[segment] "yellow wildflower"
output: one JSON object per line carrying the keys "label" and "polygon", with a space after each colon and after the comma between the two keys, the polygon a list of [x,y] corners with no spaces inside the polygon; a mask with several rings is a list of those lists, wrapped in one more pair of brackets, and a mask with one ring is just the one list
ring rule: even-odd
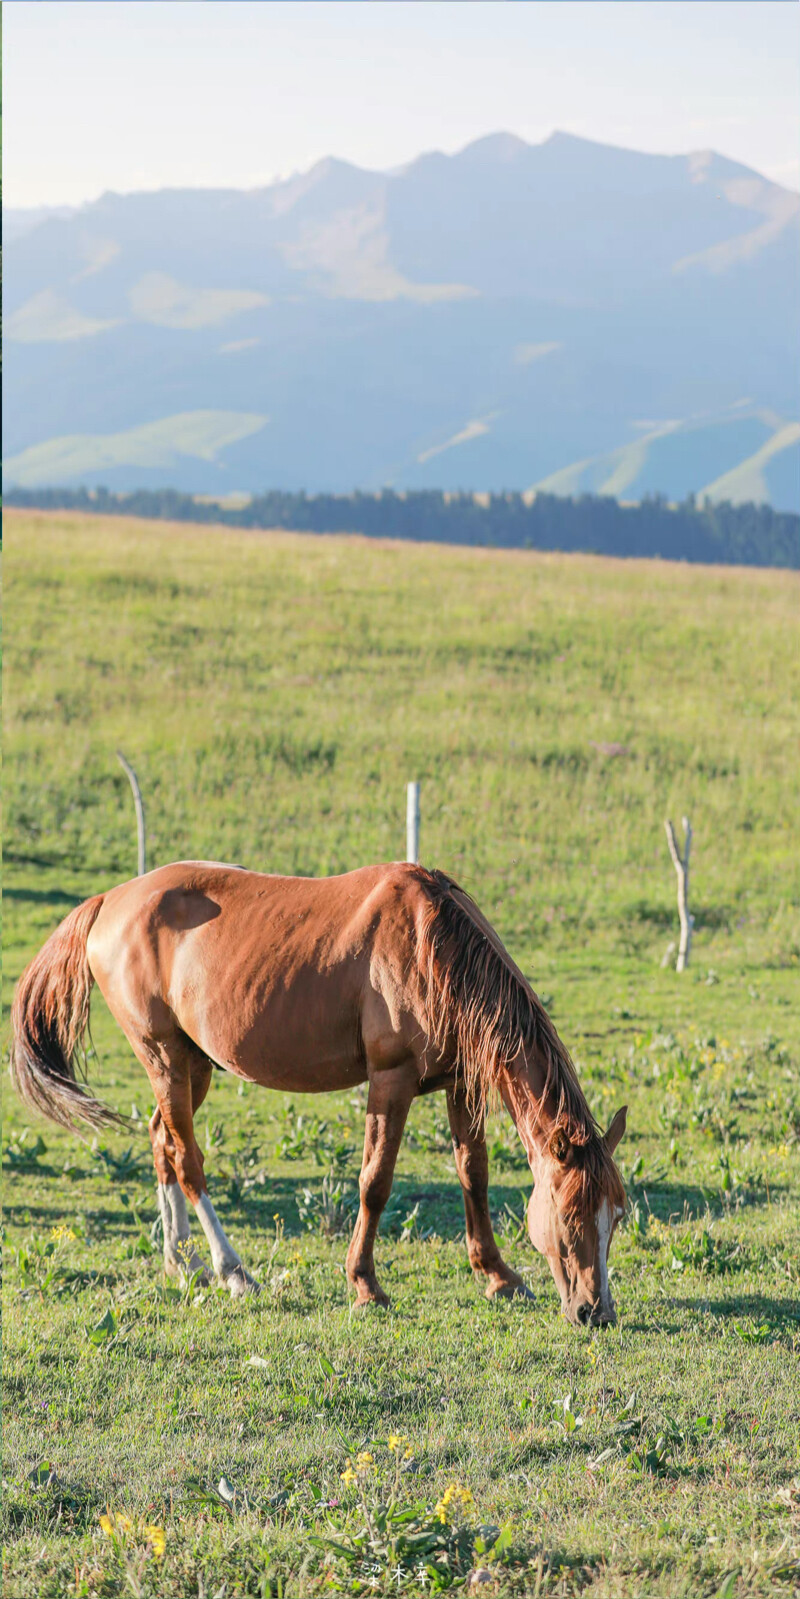
{"label": "yellow wildflower", "polygon": [[57,1225],[52,1228],[50,1236],[53,1241],[61,1241],[65,1240],[74,1241],[78,1235],[69,1227],[64,1225]]}
{"label": "yellow wildflower", "polygon": [[391,1452],[397,1452],[405,1446],[405,1455],[407,1459],[411,1452],[409,1447],[410,1441],[407,1435],[393,1433],[389,1435],[388,1443],[388,1447]]}
{"label": "yellow wildflower", "polygon": [[357,1473],[352,1468],[350,1461],[348,1461],[346,1469],[341,1475],[340,1480],[348,1487],[357,1480]]}
{"label": "yellow wildflower", "polygon": [[166,1541],[166,1536],[164,1528],[156,1525],[146,1525],[144,1530],[151,1547],[153,1554],[156,1558],[161,1558],[165,1555]]}
{"label": "yellow wildflower", "polygon": [[99,1522],[103,1531],[110,1536],[116,1533],[130,1534],[133,1530],[133,1521],[122,1512],[115,1512],[99,1516]]}
{"label": "yellow wildflower", "polygon": [[457,1503],[461,1506],[462,1511],[466,1511],[474,1505],[474,1499],[470,1489],[459,1483],[451,1483],[446,1489],[440,1500],[435,1507],[434,1512],[442,1524],[446,1524],[449,1518],[451,1506]]}
{"label": "yellow wildflower", "polygon": [[362,1451],[357,1456],[356,1463],[358,1470],[368,1470],[374,1463],[374,1456],[367,1451]]}

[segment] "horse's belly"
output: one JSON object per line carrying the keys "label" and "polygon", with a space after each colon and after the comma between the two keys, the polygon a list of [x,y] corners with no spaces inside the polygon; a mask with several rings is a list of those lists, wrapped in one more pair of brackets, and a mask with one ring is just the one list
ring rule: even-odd
{"label": "horse's belly", "polygon": [[349,1089],[367,1080],[366,1066],[355,1062],[311,1062],[298,1059],[289,1064],[263,1057],[260,1061],[249,1064],[220,1061],[223,1069],[244,1080],[269,1088],[295,1093],[321,1093]]}
{"label": "horse's belly", "polygon": [[302,984],[268,984],[235,984],[227,991],[219,989],[200,995],[185,993],[176,1009],[181,1026],[213,1061],[238,1077],[273,1088],[312,1093],[347,1088],[366,1080],[367,1073],[360,1036],[357,996],[326,992],[328,985],[320,982],[310,991]]}

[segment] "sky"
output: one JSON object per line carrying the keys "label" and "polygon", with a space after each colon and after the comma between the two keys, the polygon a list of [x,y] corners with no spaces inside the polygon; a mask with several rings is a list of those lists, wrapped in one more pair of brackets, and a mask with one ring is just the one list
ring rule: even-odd
{"label": "sky", "polygon": [[121,192],[177,186],[250,188],[302,171],[329,154],[375,170],[396,167],[431,149],[454,152],[479,136],[503,129],[536,143],[556,129],[644,151],[669,154],[712,148],[792,188],[800,188],[800,8],[795,0],[109,0],[4,0],[4,202],[7,207],[80,204],[110,190]]}

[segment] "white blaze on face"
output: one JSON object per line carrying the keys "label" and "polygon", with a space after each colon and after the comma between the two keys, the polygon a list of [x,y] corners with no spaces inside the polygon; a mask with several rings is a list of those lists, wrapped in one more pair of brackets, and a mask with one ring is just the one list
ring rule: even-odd
{"label": "white blaze on face", "polygon": [[604,1198],[599,1208],[596,1219],[597,1241],[597,1251],[600,1305],[604,1308],[608,1307],[610,1300],[608,1277],[608,1255],[613,1219],[612,1207],[608,1199]]}

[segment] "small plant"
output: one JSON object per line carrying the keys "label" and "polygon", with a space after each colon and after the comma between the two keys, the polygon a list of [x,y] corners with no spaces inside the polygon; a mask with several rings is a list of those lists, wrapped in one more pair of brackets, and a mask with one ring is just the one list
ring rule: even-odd
{"label": "small plant", "polygon": [[762,1345],[771,1342],[775,1335],[774,1329],[766,1322],[750,1328],[734,1322],[733,1327],[734,1333],[739,1340],[745,1343]]}
{"label": "small plant", "polygon": [[30,1129],[24,1128],[12,1133],[4,1153],[7,1162],[14,1169],[28,1171],[36,1169],[42,1156],[47,1153],[47,1146],[40,1134],[33,1142]]}
{"label": "small plant", "polygon": [[504,1126],[488,1147],[490,1167],[495,1167],[501,1171],[527,1169],[528,1163],[527,1156],[514,1128]]}
{"label": "small plant", "polygon": [[630,1208],[627,1215],[627,1230],[637,1242],[641,1242],[646,1238],[648,1223],[647,1213],[638,1200]]}
{"label": "small plant", "polygon": [[297,1112],[291,1101],[283,1113],[285,1132],[278,1142],[276,1151],[280,1159],[291,1161],[303,1159],[310,1154],[316,1166],[325,1166],[339,1173],[346,1167],[355,1150],[346,1138],[350,1128],[340,1129],[332,1126],[330,1122],[313,1114]]}
{"label": "small plant", "polygon": [[644,1158],[641,1153],[637,1153],[626,1175],[627,1186],[633,1187],[638,1184],[644,1173]]}
{"label": "small plant", "polygon": [[147,1158],[135,1152],[131,1145],[122,1154],[116,1155],[106,1147],[95,1148],[94,1153],[99,1162],[104,1166],[106,1176],[110,1182],[127,1182],[138,1179],[142,1180],[150,1173],[150,1164]]}
{"label": "small plant", "polygon": [[261,1156],[257,1148],[251,1144],[243,1143],[231,1156],[229,1166],[219,1174],[221,1179],[226,1182],[229,1197],[233,1203],[239,1203],[253,1188],[266,1186],[266,1172],[261,1162]]}
{"label": "small plant", "polygon": [[553,1401],[557,1423],[566,1436],[574,1433],[583,1426],[584,1419],[582,1415],[576,1413],[578,1408],[574,1405],[572,1393],[568,1393],[560,1400]]}
{"label": "small plant", "polygon": [[321,1233],[324,1237],[331,1238],[337,1237],[349,1230],[354,1212],[358,1204],[358,1199],[352,1187],[331,1169],[323,1179],[320,1192],[316,1193],[308,1187],[303,1189],[302,1198],[298,1205],[299,1217],[309,1231]]}
{"label": "small plant", "polygon": [[731,1166],[729,1152],[725,1150],[719,1154],[718,1164],[721,1174],[720,1186],[724,1197],[729,1201],[738,1185],[739,1180],[738,1175]]}
{"label": "small plant", "polygon": [[207,1119],[204,1143],[206,1152],[210,1153],[218,1151],[222,1149],[226,1139],[225,1131],[221,1124],[211,1124]]}
{"label": "small plant", "polygon": [[683,1238],[672,1245],[672,1270],[678,1273],[690,1268],[706,1275],[722,1275],[741,1268],[747,1263],[741,1244],[726,1245],[713,1237],[706,1228],[700,1234],[686,1233]]}
{"label": "small plant", "polygon": [[119,1332],[119,1321],[114,1309],[109,1309],[103,1318],[96,1326],[86,1329],[86,1335],[90,1343],[96,1348],[107,1347],[115,1341]]}
{"label": "small plant", "polygon": [[340,1478],[346,1496],[342,1506],[328,1506],[327,1535],[312,1535],[312,1542],[348,1568],[352,1583],[369,1588],[389,1579],[399,1587],[414,1577],[430,1592],[439,1593],[462,1581],[478,1557],[483,1563],[504,1560],[511,1543],[511,1529],[476,1523],[472,1490],[458,1481],[448,1484],[433,1508],[420,1501],[408,1503],[402,1499],[403,1465],[413,1453],[406,1435],[392,1434],[386,1446],[375,1444],[348,1457]]}
{"label": "small plant", "polygon": [[412,1209],[400,1223],[400,1243],[406,1243],[420,1237],[419,1224],[419,1202],[417,1202]]}
{"label": "small plant", "polygon": [[76,1233],[69,1227],[62,1224],[52,1228],[48,1239],[34,1238],[14,1252],[19,1275],[22,1293],[35,1292],[44,1298],[63,1276],[60,1260],[65,1245],[76,1240]]}
{"label": "small plant", "polygon": [[114,1555],[124,1570],[126,1586],[137,1599],[145,1593],[145,1575],[148,1562],[152,1560],[161,1560],[165,1556],[167,1539],[164,1527],[156,1524],[134,1521],[123,1512],[109,1510],[99,1518],[99,1526],[105,1537],[109,1539]]}

